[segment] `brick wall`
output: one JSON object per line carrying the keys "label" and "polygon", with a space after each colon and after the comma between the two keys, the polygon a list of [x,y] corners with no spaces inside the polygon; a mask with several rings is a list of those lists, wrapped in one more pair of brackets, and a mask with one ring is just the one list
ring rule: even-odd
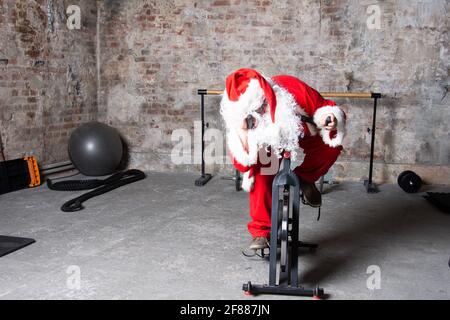
{"label": "brick wall", "polygon": [[[97,118],[97,85],[95,49],[96,45],[96,25],[97,13],[95,1],[27,0],[0,0],[0,87],[0,129],[5,149],[5,156],[9,159],[35,154],[41,164],[52,163],[68,159],[67,150],[67,141],[71,131],[81,123]],[[68,30],[66,23],[66,8],[72,4],[78,4],[81,9],[82,25],[80,30]]]}
{"label": "brick wall", "polygon": [[[130,142],[134,164],[148,169],[167,170],[197,170],[198,167],[173,165],[170,161],[170,151],[173,144],[170,139],[172,130],[179,128],[193,129],[193,121],[199,119],[199,98],[195,93],[198,88],[222,88],[226,75],[240,67],[256,68],[268,76],[283,73],[298,76],[317,89],[324,91],[378,91],[386,95],[379,105],[375,159],[375,180],[393,181],[400,171],[409,168],[416,170],[429,182],[448,183],[450,176],[450,158],[449,127],[442,119],[450,119],[449,96],[443,98],[449,85],[448,14],[449,4],[445,1],[321,1],[267,0],[261,1],[227,0],[205,1],[132,1],[105,1],[100,4],[101,22],[101,99],[99,105],[100,117],[116,126]],[[348,112],[349,134],[345,141],[345,152],[332,170],[337,178],[358,179],[367,175],[370,137],[366,129],[371,126],[372,105],[370,101],[335,99]],[[207,117],[211,127],[221,128],[217,97],[207,97]],[[371,4],[379,4],[381,29],[370,29],[366,23],[371,14],[366,11]],[[220,165],[208,170],[221,170]]]}
{"label": "brick wall", "polygon": [[[375,180],[394,181],[399,172],[405,169],[415,169],[427,182],[446,183],[450,180],[450,141],[448,124],[444,119],[450,118],[450,95],[446,95],[449,84],[449,4],[446,0],[398,1],[377,1],[324,0],[318,1],[172,0],[164,1],[132,0],[76,1],[48,0],[22,1],[0,0],[1,49],[0,54],[0,128],[9,158],[33,153],[48,163],[66,159],[66,140],[73,127],[91,119],[98,119],[115,126],[130,145],[132,166],[155,170],[199,170],[198,165],[173,165],[170,156],[174,143],[171,139],[173,130],[184,128],[194,133],[194,121],[199,120],[199,97],[195,94],[198,88],[223,88],[225,76],[239,67],[255,68],[267,75],[286,74],[296,75],[320,91],[380,91],[386,96],[379,103],[375,157]],[[370,101],[335,99],[347,112],[349,121],[344,153],[332,170],[336,178],[357,179],[367,176],[372,106]],[[70,3],[82,7],[82,30],[69,31],[65,25],[65,9]],[[219,97],[206,97],[206,116],[211,128],[223,129],[218,109]],[[367,22],[372,13],[366,9],[375,3],[380,9],[380,29],[369,29]],[[229,165],[209,166],[208,171],[231,170]],[[99,16],[99,32],[97,37],[97,9]]]}

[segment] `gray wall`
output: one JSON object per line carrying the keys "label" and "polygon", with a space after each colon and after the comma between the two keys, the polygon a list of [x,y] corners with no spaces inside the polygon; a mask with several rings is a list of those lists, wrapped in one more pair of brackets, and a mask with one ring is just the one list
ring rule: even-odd
{"label": "gray wall", "polygon": [[[418,171],[427,182],[446,183],[450,181],[450,145],[449,123],[443,119],[450,119],[450,96],[446,94],[449,83],[448,13],[449,5],[448,1],[238,1],[135,1],[103,1],[100,7],[101,19],[101,89],[100,116],[119,128],[131,143],[133,164],[150,169],[195,170],[199,167],[173,165],[170,160],[172,130],[180,128],[193,129],[193,121],[199,118],[199,99],[195,91],[199,88],[222,88],[226,75],[239,67],[252,67],[268,75],[291,74],[299,77],[320,91],[376,91],[385,94],[379,105],[375,159],[376,180],[393,181],[400,171],[408,168]],[[345,152],[332,170],[336,178],[359,179],[367,174],[370,139],[367,129],[371,124],[371,101],[336,99],[347,111],[349,133],[345,141]],[[207,117],[212,127],[221,128],[217,97],[207,97]],[[367,21],[373,12],[365,13],[370,4],[377,4],[380,9],[380,29],[368,29]],[[216,165],[208,170],[220,170],[222,166]]]}
{"label": "gray wall", "polygon": [[[96,31],[97,11],[96,2],[86,0],[74,1],[50,0],[46,1],[10,0],[0,0],[0,128],[7,160],[34,154],[40,163],[53,163],[67,159],[67,141],[71,131],[81,123],[97,118],[97,77],[95,49],[96,45]],[[66,8],[72,4],[78,4],[81,9],[82,25],[80,30],[68,30],[66,23]]]}
{"label": "gray wall", "polygon": [[[385,95],[379,104],[375,156],[375,174],[378,181],[393,181],[403,169],[415,169],[427,182],[450,183],[450,137],[448,120],[450,116],[450,95],[446,95],[449,84],[449,2],[444,0],[414,1],[267,1],[222,0],[210,1],[172,0],[166,1],[120,0],[88,1],[20,1],[2,0],[0,4],[2,29],[0,59],[10,59],[8,64],[0,62],[0,128],[10,158],[31,152],[51,163],[66,157],[66,142],[71,130],[81,122],[98,119],[117,127],[130,145],[133,166],[144,169],[198,171],[198,165],[176,165],[171,162],[170,154],[174,144],[171,140],[173,130],[184,128],[194,133],[194,121],[199,120],[199,98],[195,91],[200,88],[223,88],[225,76],[239,67],[255,68],[267,75],[290,74],[299,77],[320,91],[379,91]],[[344,143],[345,151],[332,171],[336,178],[359,179],[367,175],[370,138],[367,129],[371,124],[371,100],[334,99],[347,111],[349,133]],[[83,28],[81,32],[69,32],[65,26],[65,8],[70,4],[79,4],[82,8]],[[207,97],[207,118],[211,128],[222,129],[218,108],[219,97]],[[367,13],[368,6],[376,4],[380,9],[380,29],[370,29],[367,24],[372,12]],[[230,165],[212,165],[210,171],[230,171]],[[54,20],[54,30],[49,29],[48,12],[49,2]]]}

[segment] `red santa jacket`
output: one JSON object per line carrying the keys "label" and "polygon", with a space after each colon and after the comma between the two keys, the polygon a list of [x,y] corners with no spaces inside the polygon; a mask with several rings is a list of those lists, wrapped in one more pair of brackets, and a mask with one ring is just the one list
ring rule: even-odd
{"label": "red santa jacket", "polygon": [[[324,142],[332,147],[336,147],[342,144],[342,141],[345,134],[345,115],[341,108],[337,107],[334,101],[323,98],[316,90],[297,78],[289,75],[278,75],[269,80],[274,89],[278,104],[283,103],[280,95],[291,95],[295,103],[295,107],[300,114],[313,118],[317,127],[310,124],[304,123],[298,124],[303,126],[303,135],[306,136],[320,134]],[[232,162],[236,169],[244,173],[244,178],[243,185],[244,189],[251,189],[254,172],[260,164],[256,158],[249,160],[234,156],[238,153],[242,153],[239,149],[239,143],[233,142],[228,144]],[[325,115],[331,113],[337,118],[337,130],[331,132],[323,129],[319,121]],[[236,140],[235,137],[227,137],[227,140]],[[284,106],[277,105],[277,108]]]}

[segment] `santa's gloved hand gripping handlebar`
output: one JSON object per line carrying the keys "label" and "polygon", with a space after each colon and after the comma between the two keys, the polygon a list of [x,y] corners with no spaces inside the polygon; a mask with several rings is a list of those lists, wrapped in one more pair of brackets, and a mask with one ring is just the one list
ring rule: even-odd
{"label": "santa's gloved hand gripping handlebar", "polygon": [[[317,126],[318,125],[314,122],[313,118],[305,116],[302,115],[301,117],[301,121],[309,123],[315,126]],[[325,127],[329,125],[332,121],[331,116],[328,116],[326,119],[325,123]]]}

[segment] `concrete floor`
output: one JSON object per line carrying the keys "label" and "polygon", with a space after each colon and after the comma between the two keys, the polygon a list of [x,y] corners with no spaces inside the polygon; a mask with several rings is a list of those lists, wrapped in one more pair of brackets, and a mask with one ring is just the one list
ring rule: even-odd
{"label": "concrete floor", "polygon": [[[247,194],[234,191],[233,183],[216,177],[203,188],[193,186],[196,175],[184,174],[149,173],[147,179],[85,202],[86,210],[74,213],[63,213],[59,209],[62,203],[80,193],[50,191],[45,185],[37,189],[29,189],[0,196],[0,234],[35,238],[37,242],[25,248],[0,258],[0,299],[255,299],[243,295],[241,288],[243,282],[266,283],[268,278],[268,262],[244,257],[240,252],[251,240],[246,230],[247,216]],[[321,248],[314,254],[305,252],[300,257],[300,279],[303,284],[314,286],[318,282],[329,295],[329,299],[450,299],[450,215],[443,214],[429,204],[418,194],[406,194],[397,185],[383,185],[379,194],[366,194],[361,183],[344,183],[325,187],[324,203],[321,220],[317,223],[315,209],[301,207],[301,231],[303,240],[318,242]],[[367,273],[369,266],[380,267],[381,289],[368,289],[367,284],[373,275]],[[257,299],[306,299],[299,297],[274,296],[258,296]],[[426,191],[450,191],[445,188],[427,187]],[[80,287],[76,287],[77,271],[80,271]]]}

